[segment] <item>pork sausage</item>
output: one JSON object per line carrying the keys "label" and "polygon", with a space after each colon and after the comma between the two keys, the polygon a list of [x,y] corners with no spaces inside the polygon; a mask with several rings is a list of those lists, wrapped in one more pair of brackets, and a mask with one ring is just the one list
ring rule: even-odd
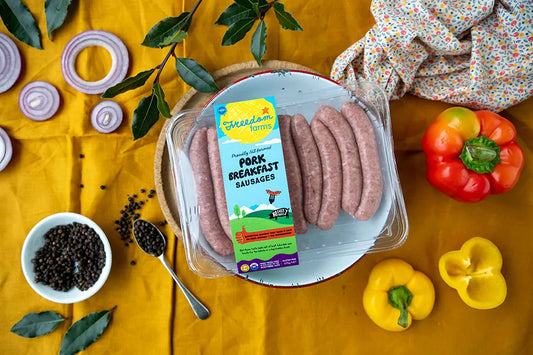
{"label": "pork sausage", "polygon": [[342,185],[342,166],[340,154],[337,144],[333,136],[326,126],[320,120],[312,120],[311,124],[311,128],[320,156],[322,168],[323,186],[321,207],[317,225],[320,229],[327,230],[333,227],[339,215],[341,207]]}
{"label": "pork sausage", "polygon": [[371,121],[362,108],[357,104],[353,102],[345,102],[341,108],[341,112],[351,126],[355,136],[359,150],[363,180],[361,202],[356,210],[355,217],[360,220],[368,220],[374,215],[380,204],[382,198],[383,188],[383,181],[379,156],[376,139]]}
{"label": "pork sausage", "polygon": [[319,153],[309,125],[305,117],[300,114],[295,114],[291,121],[291,131],[293,138],[300,165],[302,179],[304,203],[304,211],[307,221],[316,226],[319,215],[322,195],[322,173]]}
{"label": "pork sausage", "polygon": [[285,115],[279,115],[278,117],[286,172],[287,177],[287,181],[290,197],[294,228],[297,234],[305,234],[307,230],[307,223],[303,211],[303,192],[301,172],[300,166],[294,144],[291,132],[291,116]]}
{"label": "pork sausage", "polygon": [[207,128],[200,128],[194,135],[191,142],[189,152],[189,156],[193,172],[196,187],[200,226],[207,241],[214,251],[222,255],[228,255],[233,253],[233,245],[224,232],[219,220],[215,204],[215,196],[209,162],[207,146]]}
{"label": "pork sausage", "polygon": [[214,125],[207,130],[207,146],[210,166],[213,183],[216,207],[220,223],[227,237],[231,240],[232,237],[228,214],[222,170],[218,142],[217,130]]}
{"label": "pork sausage", "polygon": [[321,121],[331,132],[337,144],[340,153],[342,165],[342,177],[343,181],[342,188],[342,199],[341,203],[342,209],[350,215],[355,216],[356,211],[360,202],[362,189],[362,179],[361,164],[357,144],[351,127],[341,113],[331,106],[321,106],[317,111],[313,118]]}

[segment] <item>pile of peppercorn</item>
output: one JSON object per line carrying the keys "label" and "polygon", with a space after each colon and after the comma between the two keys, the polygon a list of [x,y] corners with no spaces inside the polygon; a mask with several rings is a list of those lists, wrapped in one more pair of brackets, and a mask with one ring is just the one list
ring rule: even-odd
{"label": "pile of peppercorn", "polygon": [[[128,196],[128,204],[124,205],[123,209],[120,210],[120,219],[114,221],[114,223],[118,226],[114,229],[120,234],[120,237],[126,247],[130,245],[128,244],[134,242],[131,238],[131,231],[133,222],[139,218],[140,218],[140,211],[143,206],[148,200],[143,201],[137,194],[133,194],[133,196]],[[153,198],[156,192],[155,190],[151,189],[148,193],[146,197],[150,199]],[[146,194],[147,190],[142,188],[140,191],[141,194]]]}
{"label": "pile of peppercorn", "polygon": [[82,291],[89,289],[98,279],[105,264],[106,255],[103,244],[97,233],[88,225],[75,222],[67,225],[60,225],[50,229],[44,236],[45,243],[37,252],[31,263],[34,263],[35,281],[48,285],[58,291],[67,291],[75,286]]}
{"label": "pile of peppercorn", "polygon": [[156,227],[144,220],[139,219],[134,222],[134,234],[137,242],[140,248],[147,253],[154,256],[159,256],[163,254],[165,246],[165,241]]}

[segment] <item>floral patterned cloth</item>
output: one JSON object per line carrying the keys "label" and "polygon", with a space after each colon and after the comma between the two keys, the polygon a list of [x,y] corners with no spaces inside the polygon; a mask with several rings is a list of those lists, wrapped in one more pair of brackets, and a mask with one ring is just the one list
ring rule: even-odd
{"label": "floral patterned cloth", "polygon": [[505,1],[483,0],[444,1],[434,0],[373,0],[371,9],[377,24],[363,38],[338,56],[332,68],[331,77],[336,81],[353,84],[362,79],[375,81],[381,85],[390,99],[396,99],[408,93],[432,100],[438,100],[479,109],[500,111],[533,95],[533,0],[509,0]]}

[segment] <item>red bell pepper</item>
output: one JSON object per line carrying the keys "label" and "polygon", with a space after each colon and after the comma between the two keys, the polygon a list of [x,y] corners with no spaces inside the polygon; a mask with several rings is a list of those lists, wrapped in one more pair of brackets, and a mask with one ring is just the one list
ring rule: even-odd
{"label": "red bell pepper", "polygon": [[435,187],[450,196],[460,201],[467,202],[475,202],[483,200],[490,194],[499,194],[509,191],[517,182],[524,164],[524,153],[518,144],[514,141],[516,137],[516,129],[511,122],[497,114],[489,111],[473,111],[460,107],[452,107],[442,112],[428,128],[422,140],[422,146],[426,156],[427,165],[426,176],[429,182]]}

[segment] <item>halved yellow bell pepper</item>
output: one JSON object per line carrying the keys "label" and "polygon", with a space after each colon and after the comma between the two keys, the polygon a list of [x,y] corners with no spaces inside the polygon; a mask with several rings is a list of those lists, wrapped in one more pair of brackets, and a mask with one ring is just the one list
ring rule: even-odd
{"label": "halved yellow bell pepper", "polygon": [[435,292],[433,284],[427,276],[419,271],[415,271],[411,265],[400,259],[394,258],[384,260],[376,265],[371,271],[368,282],[363,294],[363,306],[369,318],[382,328],[391,331],[403,331],[410,327],[413,319],[418,320],[426,318],[432,311],[435,299]]}
{"label": "halved yellow bell pepper", "polygon": [[439,263],[439,272],[444,281],[451,287],[457,290],[460,297],[468,306],[478,309],[491,309],[497,307],[503,303],[507,294],[507,287],[505,279],[501,272],[502,262],[502,256],[497,246],[489,240],[479,237],[474,237],[465,242],[462,246],[460,250],[451,251],[441,256]]}

